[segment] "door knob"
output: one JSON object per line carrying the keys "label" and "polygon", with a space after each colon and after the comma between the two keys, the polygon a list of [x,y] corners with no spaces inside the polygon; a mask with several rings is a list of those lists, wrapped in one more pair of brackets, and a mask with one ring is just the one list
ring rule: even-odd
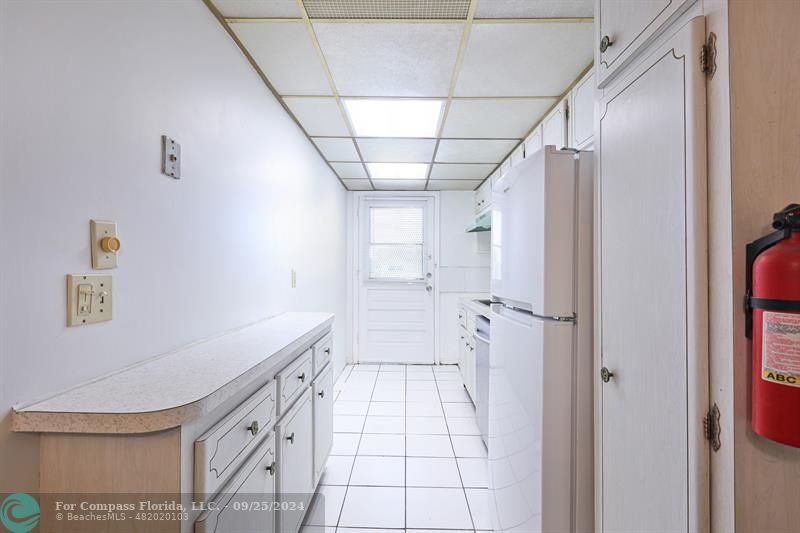
{"label": "door knob", "polygon": [[288,436],[287,435],[286,440],[293,444],[294,442],[295,433],[293,432]]}
{"label": "door knob", "polygon": [[259,424],[257,420],[252,420],[251,425],[246,428],[249,432],[250,431],[253,436],[255,436],[258,434],[260,427],[259,429]]}
{"label": "door knob", "polygon": [[606,35],[602,37],[600,44],[600,49],[601,53],[605,53],[606,52],[608,48],[612,46],[613,42],[608,35]]}
{"label": "door knob", "polygon": [[601,378],[604,383],[608,383],[614,375],[613,373],[609,371],[607,367],[602,367],[600,373]]}

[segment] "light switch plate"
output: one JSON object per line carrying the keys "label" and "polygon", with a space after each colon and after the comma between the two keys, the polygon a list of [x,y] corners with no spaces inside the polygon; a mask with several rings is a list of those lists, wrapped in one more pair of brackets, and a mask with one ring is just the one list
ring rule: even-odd
{"label": "light switch plate", "polygon": [[67,326],[77,326],[112,320],[112,279],[111,275],[86,274],[68,274],[67,279]]}
{"label": "light switch plate", "polygon": [[117,267],[117,257],[118,253],[104,251],[101,244],[103,238],[110,237],[117,237],[116,223],[111,221],[91,220],[90,225],[91,252],[92,264],[92,269],[112,269]]}

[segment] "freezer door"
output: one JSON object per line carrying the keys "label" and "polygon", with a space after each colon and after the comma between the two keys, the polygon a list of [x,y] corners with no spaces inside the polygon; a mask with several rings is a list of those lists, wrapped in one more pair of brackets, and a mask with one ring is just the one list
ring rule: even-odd
{"label": "freezer door", "polygon": [[575,311],[573,294],[576,239],[576,201],[577,165],[574,152],[559,152],[549,145],[523,161],[494,186],[492,205],[492,296],[542,316],[571,316]]}
{"label": "freezer door", "polygon": [[510,310],[494,304],[491,315],[492,339],[490,354],[490,389],[488,429],[490,507],[495,532],[571,531],[574,461],[572,413],[574,393],[572,374],[574,325],[538,319],[529,314]]}

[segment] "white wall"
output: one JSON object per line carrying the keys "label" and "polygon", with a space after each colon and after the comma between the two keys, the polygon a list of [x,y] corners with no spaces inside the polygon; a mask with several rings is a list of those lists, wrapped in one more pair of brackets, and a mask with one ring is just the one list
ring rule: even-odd
{"label": "white wall", "polygon": [[[2,146],[0,191],[2,247],[2,344],[0,362],[0,491],[30,491],[36,489],[38,438],[9,432],[9,408],[13,404],[49,394],[194,341],[286,310],[323,310],[337,313],[337,352],[343,361],[345,332],[345,192],[314,149],[260,81],[228,35],[199,0],[86,2],[0,1]],[[116,220],[123,246],[118,270],[114,270],[114,321],[77,328],[65,328],[65,274],[90,271],[89,221],[92,217]],[[175,137],[183,146],[183,179],[177,182],[160,174],[160,135]],[[290,268],[297,268],[298,288],[290,288]]]}
{"label": "white wall", "polygon": [[473,191],[442,191],[440,197],[440,252],[439,287],[440,293],[438,310],[439,330],[439,359],[441,363],[458,363],[458,345],[459,329],[457,312],[458,302],[463,297],[489,293],[490,278],[489,232],[479,233],[466,233],[465,228],[475,219]]}

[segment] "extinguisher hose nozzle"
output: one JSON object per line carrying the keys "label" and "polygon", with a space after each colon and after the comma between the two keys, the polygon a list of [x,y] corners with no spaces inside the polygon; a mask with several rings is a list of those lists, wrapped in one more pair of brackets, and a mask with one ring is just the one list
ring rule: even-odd
{"label": "extinguisher hose nozzle", "polygon": [[790,229],[794,231],[800,231],[800,204],[790,204],[786,207],[773,215],[773,221],[772,225],[774,229],[779,230]]}

